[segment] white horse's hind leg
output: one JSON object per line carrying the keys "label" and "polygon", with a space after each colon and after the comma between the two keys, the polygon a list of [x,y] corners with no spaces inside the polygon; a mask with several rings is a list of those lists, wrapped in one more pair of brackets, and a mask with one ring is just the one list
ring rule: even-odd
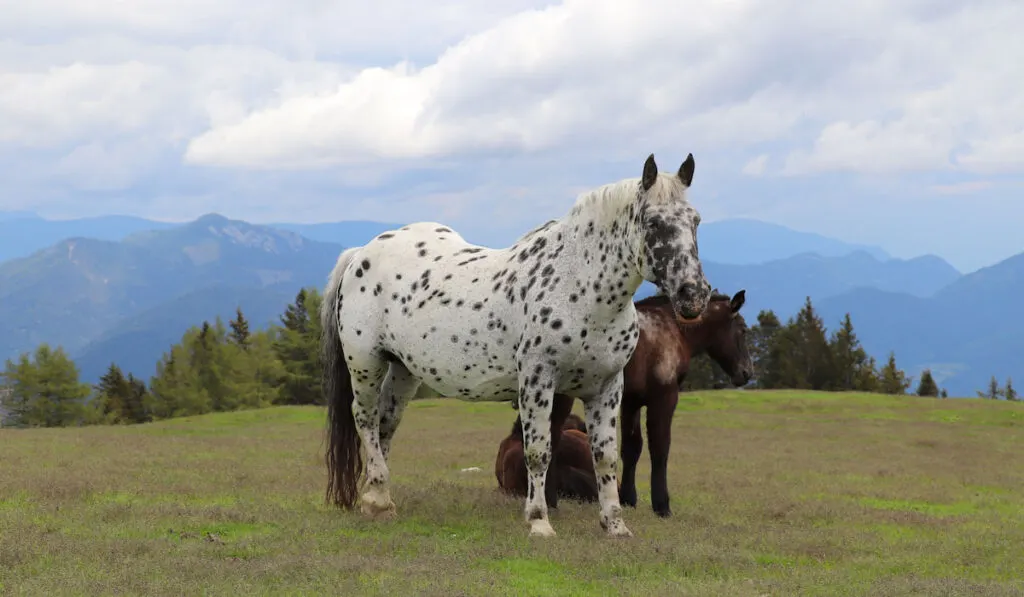
{"label": "white horse's hind leg", "polygon": [[616,376],[609,380],[601,392],[584,403],[589,440],[594,462],[596,476],[598,481],[601,526],[612,536],[633,536],[622,519],[616,476],[618,453],[616,433],[616,418],[619,413],[623,386],[623,375],[620,371]]}
{"label": "white horse's hind leg", "polygon": [[408,403],[416,393],[421,383],[419,379],[412,375],[404,365],[396,360],[391,362],[388,373],[383,383],[381,390],[379,435],[381,448],[386,463],[389,459],[390,446],[402,417],[404,410]]}
{"label": "white horse's hind leg", "polygon": [[553,391],[545,387],[549,385],[542,377],[538,382],[538,376],[530,374],[520,374],[519,409],[523,428],[524,450],[528,473],[529,488],[525,506],[525,516],[531,527],[530,536],[550,537],[556,534],[549,521],[545,490],[546,477],[551,458],[551,437],[550,420],[553,407]]}
{"label": "white horse's hind leg", "polygon": [[352,405],[354,420],[362,441],[366,454],[366,489],[362,496],[361,511],[373,517],[394,515],[396,511],[389,489],[389,471],[380,440],[380,395],[381,383],[384,378],[388,363],[382,359],[372,358],[349,363],[352,379],[352,385],[355,398]]}

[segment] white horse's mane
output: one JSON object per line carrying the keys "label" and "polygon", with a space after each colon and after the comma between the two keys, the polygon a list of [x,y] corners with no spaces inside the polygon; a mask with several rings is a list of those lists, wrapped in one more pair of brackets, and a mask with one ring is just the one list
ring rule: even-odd
{"label": "white horse's mane", "polygon": [[[595,225],[600,226],[609,225],[614,221],[620,220],[625,209],[636,200],[640,181],[640,177],[632,177],[603,185],[580,193],[574,201],[572,207],[561,217],[541,224],[523,234],[516,242],[521,242],[527,238],[553,225],[566,222],[584,214],[593,218]],[[647,194],[649,204],[663,203],[679,197],[681,182],[675,174],[659,173],[655,184]]]}
{"label": "white horse's mane", "polygon": [[[620,218],[625,207],[636,200],[640,181],[639,176],[606,184],[579,195],[569,213],[573,215],[585,212],[594,215],[599,223]],[[676,174],[660,173],[651,189],[647,193],[648,203],[653,205],[666,202],[679,197],[682,184]]]}

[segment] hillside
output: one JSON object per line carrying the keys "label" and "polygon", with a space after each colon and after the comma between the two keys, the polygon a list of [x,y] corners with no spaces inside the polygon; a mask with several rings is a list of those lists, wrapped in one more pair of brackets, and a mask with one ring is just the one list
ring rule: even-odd
{"label": "hillside", "polygon": [[86,238],[94,240],[119,241],[131,234],[146,230],[161,230],[173,227],[177,224],[155,221],[137,217],[115,215],[65,220],[48,220],[28,212],[10,212],[6,214],[0,213],[0,263],[12,259],[26,257],[38,251],[70,238]]}
{"label": "hillside", "polygon": [[1024,289],[1024,252],[993,265],[961,277],[928,298],[919,298],[872,289],[859,289],[819,301],[818,306],[826,322],[836,321],[846,312],[850,312],[857,331],[866,349],[878,356],[893,349],[908,372],[931,366],[938,382],[953,394],[972,395],[975,390],[983,389],[990,375],[995,375],[1002,384],[1009,375],[1024,382],[1024,311],[1020,307]]}
{"label": "hillside", "polygon": [[903,293],[918,297],[930,296],[960,277],[960,273],[942,259],[929,255],[908,260],[896,259],[880,260],[865,252],[860,251],[840,256],[830,257],[805,253],[785,259],[775,260],[755,265],[740,265],[724,264],[712,259],[705,268],[706,274],[713,283],[725,289],[747,288],[751,307],[760,308],[769,306],[779,312],[789,313],[798,310],[807,296],[819,300],[864,287],[872,288],[887,292]]}
{"label": "hillside", "polygon": [[1016,459],[1024,426],[1024,405],[980,401],[793,392],[720,391],[682,394],[675,420],[667,476],[673,516],[662,520],[651,512],[648,485],[650,465],[646,449],[638,465],[639,505],[622,513],[635,537],[611,542],[598,525],[598,505],[562,501],[551,517],[558,536],[547,541],[530,540],[522,515],[523,501],[498,494],[492,469],[498,442],[508,433],[515,415],[506,404],[478,404],[441,399],[411,402],[396,435],[389,462],[398,517],[390,521],[368,521],[358,513],[324,507],[323,408],[283,407],[182,418],[135,426],[0,431],[7,469],[0,477],[0,529],[17,540],[3,543],[0,592],[33,595],[218,595],[259,594],[568,596],[613,595],[843,596],[952,595],[991,597],[1019,595],[1024,537],[1024,469]]}
{"label": "hillside", "polygon": [[[817,234],[793,230],[783,226],[747,219],[729,219],[702,224],[700,231],[701,251],[721,263],[740,264],[753,264],[786,258],[803,253],[813,253],[828,257],[842,256],[857,251],[865,251],[881,261],[890,258],[881,248],[849,243]],[[48,220],[28,212],[0,212],[0,261],[27,256],[67,238],[78,237],[100,240],[119,241],[137,232],[175,228],[178,224],[150,220],[133,216],[114,215],[66,220]],[[356,220],[310,224],[272,223],[267,226],[300,234],[310,240],[352,246],[398,225],[390,223]]]}
{"label": "hillside", "polygon": [[[139,376],[149,377],[161,353],[190,326],[218,316],[228,320],[240,305],[256,327],[275,319],[303,285],[321,287],[343,245],[314,241],[289,231],[237,221],[211,214],[190,223],[160,230],[134,231],[118,242],[79,238],[64,240],[29,257],[0,264],[0,357],[14,356],[44,341],[62,344],[78,362],[85,380],[94,381],[112,360]],[[726,292],[747,289],[747,318],[753,322],[759,309],[771,308],[784,318],[795,313],[808,295],[820,309],[827,326],[834,329],[845,312],[850,311],[863,344],[880,360],[894,348],[901,365],[914,375],[924,366],[932,366],[939,381],[955,394],[970,395],[984,385],[990,375],[1024,377],[1024,366],[1014,357],[1024,324],[1009,304],[1021,294],[1019,284],[1024,278],[1019,256],[964,277],[937,256],[882,260],[863,250],[831,257],[804,253],[760,264],[730,264],[711,259],[703,248],[706,272],[714,285]],[[375,223],[355,222],[350,225],[326,224],[312,228],[324,237],[343,236],[360,245],[380,230]],[[637,296],[647,295],[654,289],[646,283]],[[949,313],[971,313],[949,321]]]}
{"label": "hillside", "polygon": [[863,252],[883,262],[891,257],[879,247],[850,243],[818,234],[794,230],[780,225],[744,218],[734,218],[703,223],[698,230],[701,254],[712,257],[716,262],[742,265],[750,265],[774,261],[805,253],[811,253],[826,257],[839,257],[855,252]]}
{"label": "hillside", "polygon": [[[710,282],[724,292],[733,293],[742,288],[747,289],[747,312],[755,314],[762,309],[771,309],[779,313],[796,313],[809,295],[815,302],[863,288],[870,288],[881,292],[903,294],[919,298],[930,296],[960,278],[961,274],[941,258],[929,255],[907,260],[893,258],[881,260],[862,250],[840,256],[830,257],[806,253],[758,264],[741,265],[722,263],[704,256],[704,271]],[[654,293],[657,289],[646,282],[636,294],[641,297]]]}
{"label": "hillside", "polygon": [[280,312],[302,286],[322,284],[342,247],[308,240],[296,234],[209,215],[188,224],[165,230],[140,232],[118,242],[71,238],[27,258],[0,263],[0,355],[5,357],[33,349],[40,341],[63,345],[72,356],[84,358],[86,379],[93,381],[114,356],[130,355],[130,361],[154,363],[171,339],[177,339],[187,327],[219,315],[229,318],[238,304],[253,310],[254,321],[270,321],[273,312]]}
{"label": "hillside", "polygon": [[178,297],[118,321],[71,355],[80,369],[83,378],[89,380],[98,379],[114,361],[124,370],[146,379],[155,374],[160,355],[181,339],[182,334],[188,327],[220,317],[225,323],[234,318],[236,307],[240,307],[249,321],[251,329],[261,329],[272,323],[280,323],[279,317],[289,303],[294,301],[298,289],[289,284],[278,284],[260,288],[240,286],[212,285]]}
{"label": "hillside", "polygon": [[[134,234],[179,228],[182,224],[158,221],[132,216],[113,215],[63,220],[48,220],[30,212],[0,212],[0,263],[12,259],[27,257],[64,240],[72,238],[85,238],[94,240],[121,241]],[[363,242],[384,230],[394,228],[395,224],[365,221],[348,221],[335,223],[315,224],[270,224],[269,227],[302,235],[307,239],[349,246]]]}
{"label": "hillside", "polygon": [[[1024,381],[1024,312],[1018,307],[1024,292],[1024,253],[961,277],[942,260],[929,256],[908,260],[892,259],[881,263],[865,253],[853,253],[836,259],[807,254],[757,265],[740,266],[704,261],[707,278],[722,291],[732,293],[743,287],[747,290],[744,312],[749,322],[753,323],[760,309],[773,309],[783,320],[795,314],[809,295],[829,331],[836,328],[846,313],[850,313],[856,332],[866,350],[881,362],[893,350],[900,366],[910,375],[918,376],[922,369],[930,367],[938,383],[955,396],[970,396],[984,388],[992,374],[1003,384],[1008,376]],[[637,293],[638,297],[648,296],[656,289],[646,282]]]}

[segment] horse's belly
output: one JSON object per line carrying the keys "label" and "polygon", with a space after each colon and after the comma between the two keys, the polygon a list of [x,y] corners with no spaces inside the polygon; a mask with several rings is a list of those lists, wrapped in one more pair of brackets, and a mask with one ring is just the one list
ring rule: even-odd
{"label": "horse's belly", "polygon": [[400,359],[410,372],[442,395],[477,401],[499,401],[512,399],[517,394],[517,375],[512,348],[513,340],[499,330],[488,330],[484,317],[465,314],[454,320],[446,319],[441,312],[416,319],[427,323],[425,327],[416,325],[399,315],[389,320],[384,333],[386,349]]}
{"label": "horse's belly", "polygon": [[439,375],[434,372],[441,373],[431,362],[424,365],[405,366],[416,376],[435,391],[446,397],[453,397],[471,401],[503,401],[512,400],[518,393],[517,378],[513,368],[512,373],[481,372],[462,375]]}

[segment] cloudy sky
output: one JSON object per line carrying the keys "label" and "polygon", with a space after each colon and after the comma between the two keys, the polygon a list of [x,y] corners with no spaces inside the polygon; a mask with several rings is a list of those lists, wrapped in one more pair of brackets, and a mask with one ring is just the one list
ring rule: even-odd
{"label": "cloudy sky", "polygon": [[795,0],[569,0],[559,3],[506,0],[245,1],[241,0],[33,0],[0,2],[0,210],[28,209],[53,218],[121,212],[168,220],[186,220],[211,211],[255,222],[372,219],[391,221],[438,220],[460,227],[472,241],[502,244],[537,223],[562,214],[582,189],[638,174],[651,151],[663,169],[675,169],[690,151],[697,163],[692,199],[708,220],[747,216],[855,241],[879,244],[899,257],[935,252],[967,271],[1024,250],[1024,3],[1017,0],[862,0],[842,3]]}

